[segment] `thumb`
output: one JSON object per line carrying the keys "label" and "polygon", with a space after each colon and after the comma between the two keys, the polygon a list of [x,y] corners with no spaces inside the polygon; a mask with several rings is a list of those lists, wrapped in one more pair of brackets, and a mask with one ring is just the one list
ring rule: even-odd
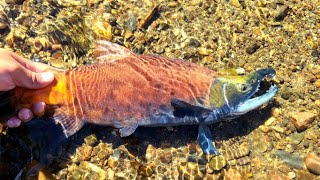
{"label": "thumb", "polygon": [[54,74],[51,72],[33,72],[23,67],[14,73],[13,74],[14,77],[12,77],[16,85],[16,86],[23,87],[30,89],[37,89],[42,88],[50,84],[54,79]]}

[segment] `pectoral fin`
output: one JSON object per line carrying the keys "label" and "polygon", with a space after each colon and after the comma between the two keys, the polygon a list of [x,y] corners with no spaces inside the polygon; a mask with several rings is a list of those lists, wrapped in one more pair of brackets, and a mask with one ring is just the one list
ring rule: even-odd
{"label": "pectoral fin", "polygon": [[134,132],[138,126],[138,123],[134,122],[131,123],[123,127],[119,130],[121,138],[122,137],[126,137],[134,133]]}
{"label": "pectoral fin", "polygon": [[173,113],[175,117],[179,117],[182,118],[185,116],[196,117],[199,119],[204,119],[213,111],[211,110],[201,106],[193,105],[187,102],[177,99],[173,98],[171,101],[171,105],[174,109],[174,111]]}
{"label": "pectoral fin", "polygon": [[204,124],[200,124],[199,127],[198,132],[198,136],[197,140],[198,140],[200,146],[205,154],[211,154],[220,155],[220,154],[216,148],[214,146],[212,136],[210,130],[208,126]]}

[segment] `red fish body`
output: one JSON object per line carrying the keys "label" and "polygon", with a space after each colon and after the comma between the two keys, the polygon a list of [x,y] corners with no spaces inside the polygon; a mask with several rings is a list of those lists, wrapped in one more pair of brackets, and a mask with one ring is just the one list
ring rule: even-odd
{"label": "red fish body", "polygon": [[206,124],[218,122],[224,119],[230,119],[245,113],[260,106],[271,99],[277,91],[276,86],[272,86],[265,94],[252,98],[253,94],[259,90],[260,83],[264,77],[274,76],[275,72],[272,68],[262,69],[245,76],[222,76],[213,71],[187,61],[151,55],[137,55],[123,47],[106,41],[98,41],[95,53],[97,57],[98,62],[89,66],[79,67],[73,70],[63,71],[53,70],[55,74],[55,81],[50,85],[42,89],[32,90],[18,88],[14,89],[14,98],[8,98],[10,107],[14,107],[18,110],[24,107],[30,108],[33,103],[43,101],[50,107],[52,118],[62,126],[65,137],[69,137],[80,129],[84,123],[90,123],[113,126],[120,129],[120,136],[128,136],[133,133],[138,126],[160,126],[194,124],[199,124],[199,131],[198,140],[205,153],[210,154],[214,153],[218,154],[212,143],[211,134]]}
{"label": "red fish body", "polygon": [[64,126],[66,135],[69,136],[76,132],[85,122],[113,126],[120,128],[129,126],[148,125],[160,125],[177,124],[180,122],[162,122],[161,116],[173,116],[174,109],[171,104],[172,99],[177,99],[191,104],[198,105],[209,106],[209,92],[211,83],[217,75],[215,72],[190,62],[177,59],[172,59],[158,56],[144,55],[137,55],[118,45],[103,41],[97,45],[96,54],[100,62],[91,65],[77,68],[73,70],[65,71],[55,71],[56,80],[52,85],[46,88],[37,90],[33,90],[19,89],[17,97],[20,97],[20,108],[24,107],[28,107],[33,103],[39,101],[43,101],[50,106],[54,106],[55,110],[53,116],[56,121]]}

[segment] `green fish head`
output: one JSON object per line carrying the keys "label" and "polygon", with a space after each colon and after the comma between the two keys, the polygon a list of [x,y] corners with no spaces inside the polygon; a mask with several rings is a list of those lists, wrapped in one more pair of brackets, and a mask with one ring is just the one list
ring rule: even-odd
{"label": "green fish head", "polygon": [[210,106],[214,109],[221,109],[221,112],[225,113],[225,116],[231,117],[240,115],[245,113],[258,107],[267,102],[275,95],[277,91],[277,87],[274,85],[271,86],[267,92],[259,96],[253,98],[254,94],[259,90],[260,84],[264,78],[269,77],[275,77],[275,70],[271,68],[267,68],[258,70],[250,74],[242,76],[236,75],[223,76],[218,78],[212,83],[209,97],[210,99]]}

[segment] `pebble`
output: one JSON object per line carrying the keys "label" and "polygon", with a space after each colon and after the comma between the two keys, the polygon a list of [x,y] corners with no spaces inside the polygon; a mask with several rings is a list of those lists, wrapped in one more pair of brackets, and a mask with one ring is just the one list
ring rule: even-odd
{"label": "pebble", "polygon": [[294,179],[296,176],[297,175],[293,172],[289,172],[288,175],[291,179]]}
{"label": "pebble", "polygon": [[277,21],[281,21],[287,16],[290,9],[289,10],[289,6],[285,5],[283,5],[279,7],[275,14],[275,18],[273,18]]}
{"label": "pebble", "polygon": [[320,157],[313,153],[311,153],[307,155],[304,160],[306,166],[308,170],[312,173],[317,174],[315,175],[320,175]]}
{"label": "pebble", "polygon": [[269,119],[265,121],[264,125],[269,126],[277,119],[274,117],[270,117]]}
{"label": "pebble", "polygon": [[293,143],[297,145],[301,143],[301,142],[304,138],[305,133],[304,132],[300,133],[296,132],[292,134],[291,133],[290,137]]}
{"label": "pebble", "polygon": [[232,5],[238,8],[242,7],[241,6],[240,2],[238,1],[240,0],[232,0],[231,3]]}
{"label": "pebble", "polygon": [[0,22],[0,28],[1,30],[7,28],[8,26],[8,24],[6,23]]}
{"label": "pebble", "polygon": [[291,119],[292,122],[298,131],[303,131],[307,129],[314,120],[317,115],[313,113],[309,112],[289,112],[288,115]]}
{"label": "pebble", "polygon": [[298,170],[296,173],[296,180],[314,180],[314,178],[312,174],[306,170]]}
{"label": "pebble", "polygon": [[226,159],[222,156],[216,156],[212,158],[209,163],[209,167],[214,170],[219,171],[224,167],[225,167],[227,163]]}
{"label": "pebble", "polygon": [[295,154],[291,154],[285,151],[278,150],[275,154],[279,157],[279,159],[287,164],[291,167],[297,169],[303,169],[304,167],[303,158]]}
{"label": "pebble", "polygon": [[200,41],[194,38],[190,38],[189,45],[195,47],[200,47],[201,45],[201,43],[199,42]]}
{"label": "pebble", "polygon": [[240,67],[236,69],[236,73],[239,75],[244,75],[245,73],[245,69]]}
{"label": "pebble", "polygon": [[260,46],[261,45],[256,42],[255,42],[251,44],[246,48],[246,52],[251,55],[252,54],[256,52],[260,47]]}
{"label": "pebble", "polygon": [[225,175],[223,179],[230,180],[241,180],[245,179],[243,177],[238,170],[231,168],[225,173]]}
{"label": "pebble", "polygon": [[92,135],[86,137],[84,140],[87,145],[93,146],[97,141],[96,135],[92,134]]}
{"label": "pebble", "polygon": [[316,106],[320,107],[320,100],[316,100],[315,103]]}

